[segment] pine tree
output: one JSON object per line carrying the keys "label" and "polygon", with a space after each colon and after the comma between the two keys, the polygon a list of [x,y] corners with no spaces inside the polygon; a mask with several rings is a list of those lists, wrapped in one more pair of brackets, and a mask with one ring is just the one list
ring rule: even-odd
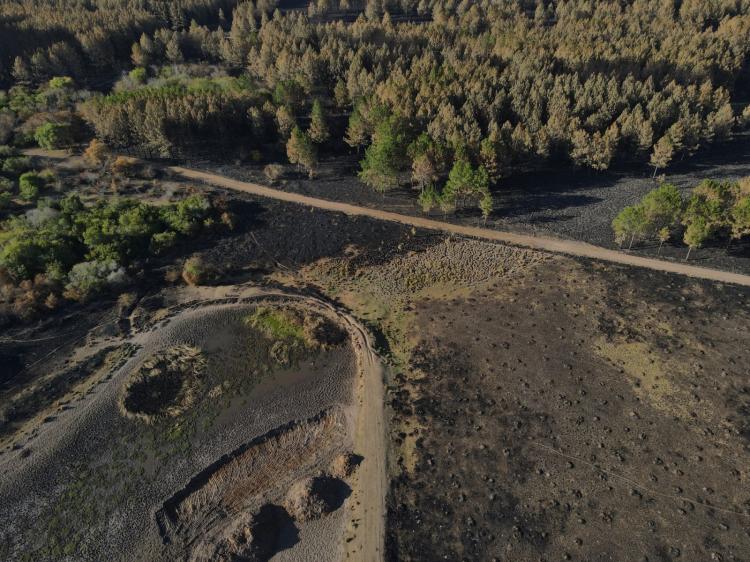
{"label": "pine tree", "polygon": [[343,80],[338,80],[334,88],[334,100],[336,105],[339,109],[343,109],[349,105],[349,97],[348,90],[346,84]]}
{"label": "pine tree", "polygon": [[360,107],[356,106],[350,116],[344,140],[348,146],[356,148],[359,153],[360,148],[366,144],[368,139],[369,128],[361,113]]}
{"label": "pine tree", "polygon": [[325,115],[320,101],[317,98],[313,103],[311,114],[311,120],[309,130],[309,134],[312,141],[318,144],[325,143],[330,138],[330,134]]}
{"label": "pine tree", "polygon": [[184,59],[176,33],[171,36],[166,45],[165,51],[165,55],[168,61],[174,64],[181,63]]}
{"label": "pine tree", "polygon": [[317,151],[309,135],[296,126],[292,130],[291,135],[286,146],[287,153],[290,163],[295,164],[305,169],[312,179],[318,162],[317,155]]}
{"label": "pine tree", "polygon": [[283,138],[288,138],[296,124],[296,120],[289,109],[286,105],[281,105],[276,111],[276,119],[279,135]]}
{"label": "pine tree", "polygon": [[653,177],[655,177],[658,169],[667,167],[674,156],[675,148],[669,135],[664,135],[653,148],[653,151],[650,160],[651,163],[654,167],[654,172]]}

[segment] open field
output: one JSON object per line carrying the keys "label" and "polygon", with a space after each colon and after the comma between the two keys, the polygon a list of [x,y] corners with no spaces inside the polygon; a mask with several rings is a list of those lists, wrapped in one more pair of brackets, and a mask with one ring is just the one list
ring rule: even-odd
{"label": "open field", "polygon": [[[748,479],[748,292],[746,288],[456,236],[362,216],[350,216],[239,193],[231,196],[244,211],[246,226],[201,250],[205,260],[226,265],[227,278],[215,286],[145,288],[133,305],[119,315],[111,303],[70,308],[65,338],[53,322],[9,334],[1,352],[29,368],[6,381],[4,397],[29,384],[28,415],[4,429],[0,497],[5,521],[2,556],[8,559],[133,559],[221,559],[239,555],[262,560],[558,560],[747,560]],[[326,317],[347,334],[345,343],[316,321]],[[341,454],[355,453],[354,470],[341,470]]]}
{"label": "open field", "polygon": [[[391,488],[388,518],[388,557],[393,560],[678,560],[746,560],[750,548],[748,474],[747,328],[749,320],[747,290],[586,261],[505,254],[503,269],[489,261],[492,249],[477,242],[455,242],[456,251],[424,251],[434,273],[427,284],[414,269],[415,263],[396,258],[394,267],[356,268],[343,296],[375,317],[373,323],[383,328],[397,366],[388,391],[391,414]],[[492,276],[475,276],[470,265],[458,269],[456,255],[475,257],[465,262]],[[331,276],[344,268],[339,264],[325,269]],[[401,283],[390,276],[394,270],[404,271]],[[409,282],[412,270],[421,283]]]}

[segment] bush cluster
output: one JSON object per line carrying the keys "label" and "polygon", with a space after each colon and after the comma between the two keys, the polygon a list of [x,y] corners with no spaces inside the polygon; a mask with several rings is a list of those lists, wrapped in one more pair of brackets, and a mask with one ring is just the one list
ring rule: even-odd
{"label": "bush cluster", "polygon": [[729,241],[739,239],[750,234],[750,177],[736,182],[705,180],[695,187],[686,199],[673,184],[664,184],[645,195],[641,201],[635,205],[624,208],[612,222],[615,239],[621,245],[625,243],[630,247],[638,240],[658,238],[662,244],[679,234],[689,249],[687,257],[692,249],[700,247],[711,238],[724,239]]}
{"label": "bush cluster", "polygon": [[195,236],[215,224],[213,207],[205,197],[196,194],[172,205],[158,206],[129,199],[103,201],[90,206],[85,205],[77,195],[71,193],[58,202],[41,201],[37,207],[20,216],[14,216],[4,222],[0,230],[0,279],[5,287],[6,305],[15,302],[13,315],[18,316],[19,287],[24,295],[22,302],[35,289],[47,290],[44,299],[50,294],[62,295],[70,299],[83,300],[96,293],[127,282],[127,268],[136,262],[166,252],[182,239]]}

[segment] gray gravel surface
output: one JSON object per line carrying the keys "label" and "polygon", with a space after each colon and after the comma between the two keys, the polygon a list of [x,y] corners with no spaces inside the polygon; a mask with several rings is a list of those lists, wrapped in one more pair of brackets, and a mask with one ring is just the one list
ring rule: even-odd
{"label": "gray gravel surface", "polygon": [[[208,427],[200,426],[188,440],[176,439],[176,446],[188,446],[175,454],[168,451],[170,444],[149,444],[150,432],[138,421],[124,419],[118,411],[116,401],[127,374],[148,354],[182,342],[208,350],[208,370],[221,369],[235,377],[256,377],[247,349],[252,343],[242,336],[242,317],[252,306],[228,304],[184,311],[140,340],[142,349],[107,381],[48,424],[23,451],[15,451],[0,458],[0,517],[4,521],[1,536],[9,559],[16,560],[31,555],[33,559],[103,560],[172,559],[175,554],[163,549],[153,515],[166,497],[183,487],[192,476],[224,454],[290,420],[307,418],[334,404],[351,403],[355,357],[351,348],[323,354],[293,370],[274,375],[229,402],[228,407]],[[58,534],[75,546],[70,556],[30,554],[46,545]],[[54,520],[61,507],[68,507],[62,522]],[[341,524],[340,518],[333,518],[327,525]],[[79,511],[74,518],[71,510]]]}

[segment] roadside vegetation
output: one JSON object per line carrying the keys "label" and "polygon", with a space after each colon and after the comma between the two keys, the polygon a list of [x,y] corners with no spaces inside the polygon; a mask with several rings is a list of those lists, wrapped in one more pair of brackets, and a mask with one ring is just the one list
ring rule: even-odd
{"label": "roadside vegetation", "polygon": [[[32,170],[30,160],[5,147],[0,147],[1,189],[0,195],[5,217],[0,223],[0,281],[2,292],[0,316],[3,323],[16,319],[28,319],[57,308],[65,301],[85,301],[98,294],[119,289],[131,282],[132,274],[142,270],[151,259],[168,255],[185,240],[225,228],[231,220],[226,212],[219,212],[207,197],[197,194],[187,196],[173,203],[154,203],[131,197],[95,197],[87,201],[80,190],[69,188],[72,178],[59,176],[54,170]],[[109,170],[93,177],[95,182],[108,179],[116,184],[119,172],[132,169],[133,162],[123,159],[114,159]],[[97,143],[93,143],[84,155],[98,170],[105,155]]]}
{"label": "roadside vegetation", "polygon": [[686,261],[693,249],[699,248],[712,239],[725,241],[727,249],[732,242],[750,234],[750,177],[734,182],[705,180],[695,187],[686,199],[674,185],[666,183],[646,194],[640,202],[635,205],[624,208],[612,222],[615,239],[622,247],[625,243],[630,250],[636,241],[659,239],[660,244],[659,251],[665,242],[681,238],[688,248]]}

